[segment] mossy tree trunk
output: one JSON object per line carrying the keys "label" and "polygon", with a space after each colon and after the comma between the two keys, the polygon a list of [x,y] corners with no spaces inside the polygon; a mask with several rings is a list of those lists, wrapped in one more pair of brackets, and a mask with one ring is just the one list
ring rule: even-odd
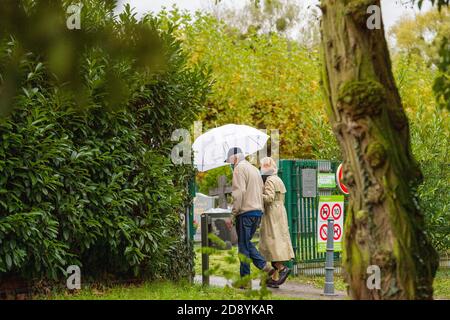
{"label": "mossy tree trunk", "polygon": [[[324,66],[323,84],[328,103],[329,118],[341,147],[344,159],[344,182],[350,187],[350,201],[345,228],[345,248],[343,261],[350,294],[354,299],[431,299],[433,294],[432,283],[437,268],[438,258],[424,231],[424,219],[415,197],[415,186],[421,182],[422,174],[411,153],[409,126],[393,76],[389,54],[383,28],[371,30],[366,27],[367,13],[368,5],[380,5],[380,0],[322,0],[322,35]],[[378,265],[381,270],[381,290],[369,289],[366,284],[369,275],[366,268],[371,265]]]}

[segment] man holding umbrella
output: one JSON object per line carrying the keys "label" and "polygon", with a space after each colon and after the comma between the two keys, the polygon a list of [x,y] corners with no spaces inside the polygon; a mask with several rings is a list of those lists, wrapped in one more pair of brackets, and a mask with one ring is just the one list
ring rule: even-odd
{"label": "man holding umbrella", "polygon": [[[234,147],[229,149],[226,162],[231,163],[233,170],[232,188],[233,206],[232,212],[236,219],[236,229],[238,237],[238,247],[239,253],[251,259],[257,268],[266,272],[271,276],[275,270],[266,261],[251,241],[256,231],[260,224],[264,206],[263,199],[263,191],[264,185],[259,170],[247,161],[242,151],[239,147]],[[250,275],[250,266],[248,263],[241,261],[240,266],[240,274],[242,278]]]}
{"label": "man holding umbrella", "polygon": [[[199,171],[203,172],[229,164],[233,167],[232,195],[234,200],[232,212],[236,220],[236,229],[238,236],[238,245],[239,253],[251,259],[257,268],[269,274],[267,285],[277,282],[272,277],[276,271],[272,267],[260,253],[251,241],[260,224],[264,209],[263,196],[263,181],[258,169],[245,160],[245,156],[253,154],[264,148],[269,138],[267,134],[255,128],[246,125],[228,124],[207,131],[196,139],[192,147],[194,152],[194,165]],[[241,261],[240,268],[240,276],[247,280],[250,273],[250,265],[245,261]],[[286,280],[280,278],[279,282]]]}

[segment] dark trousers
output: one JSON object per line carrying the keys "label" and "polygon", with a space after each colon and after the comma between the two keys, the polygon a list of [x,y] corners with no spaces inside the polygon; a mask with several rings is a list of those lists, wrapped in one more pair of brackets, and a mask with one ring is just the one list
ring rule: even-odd
{"label": "dark trousers", "polygon": [[[262,270],[266,265],[266,261],[251,241],[261,221],[261,217],[256,217],[248,216],[250,217],[243,215],[237,216],[236,221],[236,227],[238,238],[238,247],[239,253],[251,259],[254,264],[257,268]],[[250,266],[248,263],[241,261],[240,266],[240,272],[241,278],[250,274]]]}

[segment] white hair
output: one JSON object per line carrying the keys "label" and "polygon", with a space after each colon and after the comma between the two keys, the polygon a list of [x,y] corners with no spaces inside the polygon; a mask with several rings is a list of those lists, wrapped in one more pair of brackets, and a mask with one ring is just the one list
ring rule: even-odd
{"label": "white hair", "polygon": [[261,159],[261,170],[264,172],[269,172],[269,171],[273,174],[277,174],[278,170],[278,168],[276,162],[273,158],[269,157],[264,157],[266,158]]}

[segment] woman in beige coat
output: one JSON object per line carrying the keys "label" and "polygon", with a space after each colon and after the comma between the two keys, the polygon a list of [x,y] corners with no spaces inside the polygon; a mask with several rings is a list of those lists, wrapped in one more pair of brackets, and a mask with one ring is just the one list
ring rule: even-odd
{"label": "woman in beige coat", "polygon": [[278,176],[276,163],[271,157],[267,157],[261,160],[261,174],[265,180],[263,197],[265,210],[261,220],[260,239],[259,249],[261,253],[267,261],[271,261],[273,266],[276,270],[272,277],[272,281],[268,281],[267,286],[276,287],[283,284],[290,272],[289,268],[283,265],[283,262],[289,261],[295,257],[290,237],[286,210],[284,206],[284,202],[286,190],[284,183]]}

